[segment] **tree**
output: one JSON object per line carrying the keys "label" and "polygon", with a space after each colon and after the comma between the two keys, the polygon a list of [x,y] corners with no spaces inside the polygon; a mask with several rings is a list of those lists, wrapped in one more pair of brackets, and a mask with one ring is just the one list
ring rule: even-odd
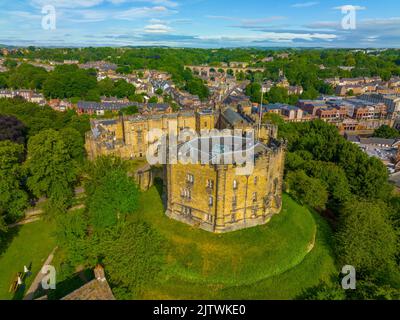
{"label": "tree", "polygon": [[335,283],[333,284],[329,284],[324,282],[320,282],[317,286],[312,287],[305,290],[303,290],[302,294],[296,299],[301,300],[345,300],[346,296],[345,291],[339,285]]}
{"label": "tree", "polygon": [[15,117],[14,116],[4,115],[0,115],[0,141],[6,140],[10,140],[14,142],[24,144],[27,131],[27,129],[23,123]]}
{"label": "tree", "polygon": [[278,87],[274,86],[276,87],[272,87],[268,93],[266,95],[266,99],[271,103],[288,103],[289,101],[289,97],[287,89],[282,87]]}
{"label": "tree", "polygon": [[261,99],[261,86],[259,83],[255,83],[253,82],[247,86],[245,91],[247,96],[249,96],[251,101],[256,103],[260,103]]}
{"label": "tree", "polygon": [[397,234],[388,218],[387,208],[383,202],[374,202],[360,199],[357,201],[350,201],[346,203],[341,213],[339,224],[339,229],[336,235],[335,246],[340,265],[353,265],[361,277],[372,276],[377,279],[387,277],[397,269],[395,259],[398,252],[397,241]]}
{"label": "tree", "polygon": [[289,172],[287,176],[287,189],[297,200],[310,206],[317,209],[325,209],[326,204],[328,200],[328,193],[326,189],[325,185],[322,181],[318,179],[312,178],[306,175],[304,171],[297,171],[293,172]]}
{"label": "tree", "polygon": [[387,139],[391,139],[400,138],[400,132],[397,130],[387,125],[382,125],[382,126],[375,130],[373,136],[375,137]]}
{"label": "tree", "polygon": [[100,246],[100,255],[105,257],[101,262],[105,265],[105,270],[109,277],[111,285],[118,288],[117,293],[124,299],[132,299],[139,293],[144,285],[153,282],[162,269],[165,262],[165,247],[163,239],[157,232],[146,223],[138,221],[120,225],[116,228],[109,230],[103,234]]}
{"label": "tree", "polygon": [[93,89],[96,89],[98,85],[96,75],[92,70],[79,69],[78,65],[58,65],[55,69],[47,78],[43,84],[43,93],[48,98],[70,98],[75,97],[86,98],[90,92],[93,96]]}
{"label": "tree", "polygon": [[87,214],[82,210],[78,210],[68,214],[56,215],[56,233],[55,233],[58,245],[64,249],[68,257],[68,261],[75,265],[83,264],[92,266],[97,262],[96,251],[95,247],[96,243],[89,237],[89,224]]}
{"label": "tree", "polygon": [[138,107],[133,105],[134,106],[129,106],[121,109],[120,112],[120,114],[131,115],[137,114],[139,112]]}
{"label": "tree", "polygon": [[61,133],[52,129],[43,130],[28,141],[28,157],[25,165],[30,175],[27,180],[27,185],[32,192],[36,197],[47,196],[53,209],[58,212],[63,211],[67,208],[73,195],[73,189],[77,176],[77,163],[73,157],[74,150],[69,148],[69,144],[64,139]]}
{"label": "tree", "polygon": [[24,145],[14,143],[8,140],[0,141],[0,225],[6,221],[8,222],[12,222],[23,216],[28,203],[28,197],[25,191],[23,190],[21,180],[22,182],[23,177],[21,164],[24,157]]}
{"label": "tree", "polygon": [[154,96],[150,98],[148,102],[149,103],[158,103],[158,99],[157,96]]}
{"label": "tree", "polygon": [[361,280],[357,281],[357,285],[356,290],[350,290],[346,293],[349,300],[400,300],[400,290],[389,285],[385,284],[379,284],[375,282],[375,281],[371,279]]}
{"label": "tree", "polygon": [[43,84],[49,75],[45,69],[40,67],[36,67],[32,65],[23,63],[15,69],[10,75],[8,79],[8,86],[12,88],[35,89],[42,89]]}
{"label": "tree", "polygon": [[136,90],[135,86],[126,82],[125,80],[121,79],[119,80],[117,80],[114,84],[114,88],[112,92],[113,96],[115,96],[118,98],[123,98],[128,97],[134,95]]}
{"label": "tree", "polygon": [[306,170],[307,174],[312,177],[317,178],[324,182],[326,187],[329,194],[329,207],[335,209],[348,200],[351,196],[350,186],[345,173],[343,169],[333,163],[328,162],[312,161],[305,161],[301,167]]}
{"label": "tree", "polygon": [[69,154],[72,159],[75,160],[80,163],[83,163],[85,157],[84,140],[80,133],[75,129],[73,128],[68,127],[61,130],[60,129],[60,133],[62,137]]}
{"label": "tree", "polygon": [[138,189],[132,178],[128,177],[126,164],[118,158],[110,157],[100,157],[93,163],[88,164],[88,176],[85,182],[85,188],[87,195],[86,205],[88,209],[90,222],[96,230],[101,230],[114,226],[120,221],[124,221],[126,215],[133,213],[137,209],[138,193]]}

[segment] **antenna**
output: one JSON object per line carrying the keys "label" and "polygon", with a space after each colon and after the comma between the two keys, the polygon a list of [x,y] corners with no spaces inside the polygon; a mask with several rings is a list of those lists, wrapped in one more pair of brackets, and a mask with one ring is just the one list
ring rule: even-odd
{"label": "antenna", "polygon": [[263,110],[263,103],[264,89],[261,83],[261,99],[260,103],[259,118],[258,135],[258,140],[260,140],[261,130],[262,116],[263,112],[262,108]]}

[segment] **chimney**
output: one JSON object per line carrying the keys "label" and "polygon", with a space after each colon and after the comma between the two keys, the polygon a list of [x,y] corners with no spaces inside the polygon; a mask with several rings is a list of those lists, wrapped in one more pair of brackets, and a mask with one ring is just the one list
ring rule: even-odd
{"label": "chimney", "polygon": [[99,264],[95,267],[94,272],[95,278],[100,281],[106,281],[105,274],[103,267]]}

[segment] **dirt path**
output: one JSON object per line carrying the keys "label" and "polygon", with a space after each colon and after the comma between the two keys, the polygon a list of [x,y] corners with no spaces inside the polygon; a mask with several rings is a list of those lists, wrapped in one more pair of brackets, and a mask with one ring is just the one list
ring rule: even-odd
{"label": "dirt path", "polygon": [[30,287],[27,291],[25,297],[24,296],[23,300],[33,300],[35,292],[36,292],[40,285],[42,280],[45,275],[41,273],[42,268],[47,265],[50,265],[54,257],[54,255],[57,249],[57,247],[55,247],[46,260],[36,276]]}

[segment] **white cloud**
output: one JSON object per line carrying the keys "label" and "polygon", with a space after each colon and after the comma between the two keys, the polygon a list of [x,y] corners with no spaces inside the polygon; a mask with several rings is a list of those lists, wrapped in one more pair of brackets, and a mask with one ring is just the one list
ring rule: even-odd
{"label": "white cloud", "polygon": [[264,41],[281,42],[297,40],[307,40],[305,41],[320,40],[331,41],[337,38],[337,35],[333,34],[311,33],[293,33],[268,32],[258,35],[254,35],[232,36],[231,35],[225,36],[199,36],[198,38],[202,40],[209,40],[232,41],[248,42],[257,41]]}
{"label": "white cloud", "polygon": [[291,6],[291,7],[296,8],[303,8],[315,6],[319,4],[320,3],[316,1],[312,1],[310,2],[296,3],[292,5]]}
{"label": "white cloud", "polygon": [[46,0],[31,0],[31,4],[34,6],[38,7],[42,7],[48,5],[52,5],[56,7],[57,8],[87,8],[95,6],[100,4],[104,1],[102,0],[50,0],[52,1]]}
{"label": "white cloud", "polygon": [[88,8],[96,6],[106,2],[116,5],[128,3],[146,3],[152,5],[160,5],[173,8],[177,7],[179,5],[176,1],[168,0],[31,0],[31,5],[38,7],[42,7],[49,4],[54,6],[57,8]]}
{"label": "white cloud", "polygon": [[163,6],[156,6],[152,7],[147,7],[133,8],[126,10],[118,12],[112,16],[116,19],[127,20],[134,20],[139,18],[154,17],[154,16],[167,15],[172,14],[177,12],[173,10],[171,10]]}
{"label": "white cloud", "polygon": [[213,19],[231,21],[235,21],[247,26],[263,24],[270,23],[275,21],[287,19],[286,17],[282,16],[273,16],[261,18],[242,18],[230,16],[211,15],[207,15],[206,18]]}
{"label": "white cloud", "polygon": [[152,24],[145,26],[145,28],[144,28],[146,33],[167,33],[171,31],[172,30],[169,26],[162,24]]}
{"label": "white cloud", "polygon": [[333,9],[338,10],[346,11],[353,10],[366,10],[367,8],[363,6],[353,5],[341,5],[343,6],[338,6],[333,8]]}

